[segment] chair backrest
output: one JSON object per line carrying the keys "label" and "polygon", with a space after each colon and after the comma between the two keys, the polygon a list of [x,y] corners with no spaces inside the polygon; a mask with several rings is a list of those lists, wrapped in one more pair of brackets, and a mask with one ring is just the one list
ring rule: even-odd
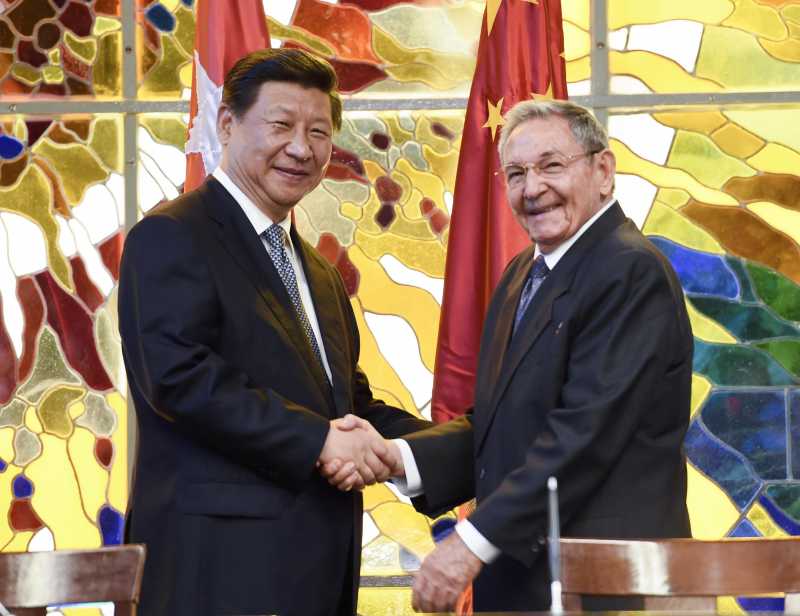
{"label": "chair backrest", "polygon": [[145,547],[140,544],[85,550],[59,550],[48,552],[0,553],[0,601],[17,616],[45,614],[47,605],[93,602],[114,602],[116,616],[132,616],[136,613],[145,557]]}
{"label": "chair backrest", "polygon": [[693,610],[716,611],[716,596],[757,595],[771,593],[786,593],[786,611],[800,612],[800,566],[800,536],[770,539],[759,538],[729,539],[711,541],[687,539],[649,540],[605,540],[564,538],[560,541],[562,585],[566,608],[573,609],[580,606],[580,595],[623,595],[644,597],[645,609]]}

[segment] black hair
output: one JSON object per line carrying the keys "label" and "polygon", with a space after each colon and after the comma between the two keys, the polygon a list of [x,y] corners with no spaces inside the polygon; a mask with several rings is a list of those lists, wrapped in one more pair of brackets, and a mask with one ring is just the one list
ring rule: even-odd
{"label": "black hair", "polygon": [[330,100],[332,124],[337,131],[341,128],[342,116],[342,101],[337,91],[338,79],[332,66],[325,60],[300,49],[263,49],[251,53],[238,60],[225,77],[221,102],[226,105],[237,118],[241,118],[257,100],[261,85],[271,81],[295,83],[307,88],[316,88],[327,94]]}

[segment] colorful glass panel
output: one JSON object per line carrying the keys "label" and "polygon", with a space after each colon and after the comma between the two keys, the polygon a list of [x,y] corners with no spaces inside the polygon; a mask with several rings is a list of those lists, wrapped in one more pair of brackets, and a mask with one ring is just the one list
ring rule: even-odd
{"label": "colorful glass panel", "polygon": [[116,264],[108,259],[119,255],[123,218],[122,119],[119,115],[41,116],[0,116],[0,128],[5,145],[0,152],[0,243],[7,258],[0,260],[0,294],[2,298],[0,400],[0,459],[4,460],[0,481],[0,501],[6,512],[0,524],[0,548],[9,550],[72,548],[121,543],[121,520],[126,507],[128,476],[125,379],[117,331],[115,302]]}
{"label": "colorful glass panel", "polygon": [[676,268],[685,290],[695,338],[694,416],[685,446],[690,462],[690,508],[695,536],[704,537],[797,534],[798,524],[793,452],[798,448],[796,410],[800,379],[800,279],[797,212],[800,205],[793,189],[799,182],[800,139],[785,120],[800,109],[728,108],[674,110],[667,113],[616,115],[609,120],[613,147],[618,157],[617,197]]}
{"label": "colorful glass panel", "polygon": [[193,3],[180,0],[136,0],[136,17],[138,98],[154,100],[189,99],[192,81],[192,56],[194,47],[195,27]]}
{"label": "colorful glass panel", "polygon": [[47,0],[12,0],[0,3],[0,95],[4,98],[38,96],[56,97],[77,96],[118,97],[121,93],[122,39],[119,2],[104,0],[92,4],[76,0],[63,1]]}
{"label": "colorful glass panel", "polygon": [[774,2],[762,0],[705,0],[701,3],[690,0],[657,0],[650,2],[637,2],[629,0],[608,0],[611,91],[618,94],[646,93],[725,92],[800,90],[800,2],[793,0]]}

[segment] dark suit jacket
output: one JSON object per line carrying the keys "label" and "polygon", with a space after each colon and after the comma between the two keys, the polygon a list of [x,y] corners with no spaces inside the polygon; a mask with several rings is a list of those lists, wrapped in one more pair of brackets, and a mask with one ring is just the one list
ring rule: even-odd
{"label": "dark suit jacket", "polygon": [[485,537],[502,551],[502,555],[482,571],[474,585],[476,610],[537,610],[549,608],[549,577],[544,548],[547,525],[546,481],[550,475],[558,478],[562,535],[624,538],[690,536],[686,503],[686,470],[682,442],[689,422],[692,363],[692,337],[681,287],[668,262],[615,204],[588,229],[561,259],[538,290],[516,336],[509,338],[521,290],[532,263],[534,247],[527,248],[510,264],[491,301],[481,343],[473,414],[407,438],[420,468],[425,494],[415,504],[433,514],[476,495],[478,509],[468,518]]}
{"label": "dark suit jacket", "polygon": [[295,316],[291,301],[259,238],[237,203],[215,179],[209,179],[203,186],[154,211],[130,230],[123,253],[119,291],[119,318],[125,363],[139,427],[139,445],[127,532],[130,541],[148,544],[141,610],[146,616],[170,615],[279,613],[283,616],[311,616],[354,612],[360,553],[361,495],[336,491],[314,469],[332,418],[353,411],[371,421],[385,436],[397,436],[430,425],[373,399],[366,377],[358,368],[359,338],[354,316],[339,273],[293,231],[291,236],[308,280],[333,378],[332,391]]}

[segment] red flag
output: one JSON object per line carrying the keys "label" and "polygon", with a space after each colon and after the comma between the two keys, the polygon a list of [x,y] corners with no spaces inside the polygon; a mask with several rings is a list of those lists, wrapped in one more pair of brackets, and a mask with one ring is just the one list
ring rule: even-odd
{"label": "red flag", "polygon": [[497,144],[503,114],[519,101],[534,98],[566,98],[567,94],[560,0],[487,0],[476,65],[463,131],[448,243],[444,292],[436,357],[432,412],[435,421],[446,421],[464,413],[472,404],[480,334],[490,296],[510,259],[531,242],[513,217],[507,204],[502,175],[494,175],[500,168]]}
{"label": "red flag", "polygon": [[221,156],[221,148],[216,136],[216,120],[225,75],[239,58],[253,51],[270,47],[270,40],[262,0],[198,0],[196,11],[196,27],[192,90],[190,113],[189,137],[186,145],[187,169],[184,191],[188,191],[198,186],[218,164]]}

